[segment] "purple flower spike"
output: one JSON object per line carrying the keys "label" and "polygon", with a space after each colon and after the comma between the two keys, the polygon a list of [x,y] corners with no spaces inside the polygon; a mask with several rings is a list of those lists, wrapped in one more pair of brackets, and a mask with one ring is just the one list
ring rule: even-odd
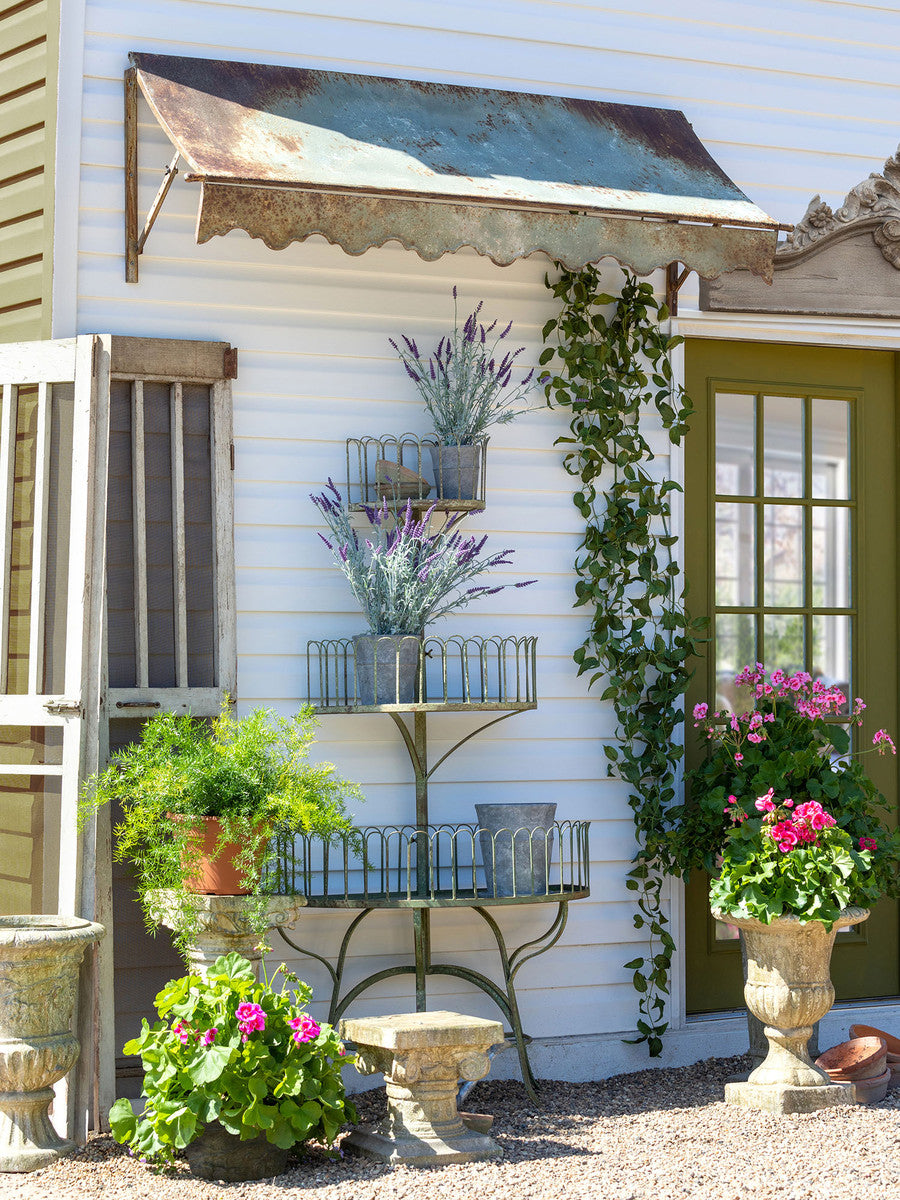
{"label": "purple flower spike", "polygon": [[413,379],[413,381],[418,383],[420,380],[420,376],[413,370],[404,358],[403,363],[404,367],[409,377]]}
{"label": "purple flower spike", "polygon": [[327,547],[333,552],[334,548],[331,542],[319,531],[318,535]]}
{"label": "purple flower spike", "polygon": [[538,582],[537,580],[533,579],[531,580],[514,583],[514,587],[519,588],[530,586]]}
{"label": "purple flower spike", "polygon": [[499,339],[502,339],[508,336],[511,331],[513,322],[511,320],[499,336]]}
{"label": "purple flower spike", "polygon": [[457,300],[457,287],[455,284],[452,289],[453,300]]}

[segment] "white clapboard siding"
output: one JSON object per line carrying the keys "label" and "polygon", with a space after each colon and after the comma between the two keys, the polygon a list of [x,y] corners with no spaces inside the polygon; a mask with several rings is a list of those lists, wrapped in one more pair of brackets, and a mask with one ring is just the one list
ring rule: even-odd
{"label": "white clapboard siding", "polygon": [[[140,284],[125,284],[122,251],[122,74],[131,50],[277,63],[681,108],[718,162],[755,201],[784,221],[797,220],[815,191],[833,205],[894,149],[898,138],[900,19],[895,0],[843,3],[826,0],[698,0],[679,7],[665,0],[621,4],[556,0],[330,0],[320,15],[295,0],[163,0],[85,0],[83,92],[60,101],[82,115],[80,134],[65,141],[57,174],[79,198],[77,300],[57,294],[58,335],[80,330],[228,340],[239,348],[240,372],[234,386],[238,687],[242,711],[259,702],[289,714],[306,693],[305,642],[316,637],[353,635],[363,624],[348,589],[317,537],[318,521],[308,496],[330,476],[343,483],[347,435],[428,430],[421,404],[386,341],[403,331],[429,346],[448,328],[450,288],[458,284],[464,306],[484,298],[487,312],[513,319],[530,364],[540,351],[540,329],[555,307],[542,282],[549,263],[539,256],[502,270],[468,249],[429,264],[393,243],[354,259],[317,237],[276,254],[239,231],[199,247],[192,240],[199,189],[178,176],[140,260]],[[488,464],[488,508],[467,526],[517,550],[515,565],[497,573],[505,581],[537,577],[537,586],[484,599],[437,631],[537,633],[539,708],[494,727],[443,765],[432,784],[434,818],[467,820],[477,799],[557,799],[560,815],[592,820],[592,898],[573,907],[566,934],[552,956],[524,968],[518,984],[526,1030],[544,1031],[549,1000],[556,1031],[577,1034],[634,1028],[636,1004],[623,963],[640,951],[623,882],[634,847],[625,785],[607,778],[603,746],[614,734],[613,714],[576,674],[570,654],[584,636],[589,613],[572,607],[572,565],[581,524],[554,439],[567,432],[567,414],[545,409],[536,393],[537,412],[493,433]],[[409,763],[397,732],[386,717],[324,717],[316,754],[364,785],[361,821],[407,821],[414,810]],[[354,949],[348,979],[374,971],[411,946],[409,917],[379,913]],[[493,978],[497,968],[476,915],[438,913],[434,922],[436,959],[452,951]],[[145,213],[172,151],[142,100],[140,107],[140,210]],[[335,952],[347,916],[308,911],[300,922],[320,952]],[[456,980],[440,978],[429,987],[448,1006],[494,1016],[492,1003]],[[550,921],[551,907],[500,912],[512,941],[527,940]],[[429,718],[432,761],[478,720],[456,715]],[[363,997],[366,1012],[409,1007],[412,983],[392,980]],[[133,1022],[146,1000],[137,963],[119,993],[123,1023]],[[658,479],[671,469],[667,437],[648,421]],[[330,988],[319,963],[291,960],[317,988],[319,1016]],[[607,262],[604,282],[615,291],[621,270]],[[57,261],[58,278],[73,278],[74,265]],[[689,282],[682,295],[682,312],[695,295]]]}

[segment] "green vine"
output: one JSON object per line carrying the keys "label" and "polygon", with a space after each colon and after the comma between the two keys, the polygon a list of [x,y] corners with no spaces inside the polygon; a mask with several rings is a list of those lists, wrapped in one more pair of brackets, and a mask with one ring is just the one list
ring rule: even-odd
{"label": "green vine", "polygon": [[588,637],[573,654],[580,674],[590,673],[589,687],[604,681],[601,699],[612,701],[617,721],[617,744],[605,746],[609,772],[628,783],[638,847],[626,886],[638,894],[634,926],[650,935],[647,953],[628,962],[639,997],[638,1043],[647,1042],[651,1057],[661,1053],[672,955],[675,947],[661,901],[666,874],[682,872],[670,834],[672,810],[677,807],[675,781],[683,751],[677,728],[683,721],[683,695],[690,677],[687,660],[696,652],[695,634],[705,624],[686,617],[670,525],[670,494],[681,489],[673,480],[655,481],[645,468],[654,455],[640,425],[645,411],[654,409],[673,444],[681,442],[692,407],[674,378],[669,355],[682,338],[665,336],[659,325],[669,315],[649,284],[627,275],[619,298],[600,293],[598,270],[591,265],[578,272],[562,271],[558,281],[546,283],[562,306],[560,315],[543,326],[545,348],[539,361],[555,370],[546,385],[547,402],[571,409],[570,436],[557,439],[566,449],[564,468],[580,482],[573,500],[586,525],[576,558],[576,605],[593,609]]}

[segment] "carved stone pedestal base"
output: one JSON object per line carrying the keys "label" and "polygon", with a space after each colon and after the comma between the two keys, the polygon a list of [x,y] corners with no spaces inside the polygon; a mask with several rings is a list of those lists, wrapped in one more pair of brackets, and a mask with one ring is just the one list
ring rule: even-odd
{"label": "carved stone pedestal base", "polygon": [[356,1044],[358,1053],[357,1069],[364,1074],[384,1072],[389,1114],[378,1128],[353,1130],[342,1146],[388,1162],[422,1165],[480,1160],[503,1153],[491,1138],[464,1123],[455,1103],[460,1079],[476,1081],[487,1076],[491,1065],[486,1051],[504,1040],[501,1023],[444,1011],[348,1020],[341,1021],[341,1037]]}
{"label": "carved stone pedestal base", "polygon": [[[183,918],[183,905],[189,905],[194,928],[186,954],[187,964],[192,971],[204,975],[218,957],[236,952],[257,966],[262,956],[256,946],[265,941],[270,930],[295,923],[307,904],[304,896],[271,896],[263,897],[240,895],[218,896],[199,894],[184,896],[172,890],[160,890],[148,895],[152,916],[169,929],[180,929]],[[266,927],[261,931],[255,917],[262,904]]]}
{"label": "carved stone pedestal base", "polygon": [[813,1112],[827,1107],[854,1104],[853,1090],[851,1086],[828,1084],[820,1086],[803,1086],[760,1084],[745,1081],[725,1084],[725,1102],[760,1110],[779,1115],[784,1114]]}

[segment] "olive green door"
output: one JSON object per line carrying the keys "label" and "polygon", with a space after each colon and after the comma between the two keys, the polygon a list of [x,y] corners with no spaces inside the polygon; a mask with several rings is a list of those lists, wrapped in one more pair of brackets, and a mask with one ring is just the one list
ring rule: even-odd
{"label": "olive green door", "polygon": [[[865,723],[857,734],[859,747],[868,747],[877,728],[898,733],[897,479],[896,360],[892,352],[691,339],[686,345],[686,387],[696,409],[686,443],[685,560],[691,612],[710,617],[710,640],[698,661],[687,703],[688,712],[701,699],[720,709],[736,703],[732,678],[746,663],[764,662],[767,668],[804,669],[868,703]],[[686,893],[687,1011],[704,1012],[736,1007],[742,1004],[740,950],[736,929],[713,922],[706,899],[706,879],[693,878]],[[882,901],[866,924],[838,936],[832,971],[839,1000],[900,994],[898,904]],[[897,805],[897,759],[871,755],[866,761],[893,814]],[[702,751],[687,721],[688,767]]]}

